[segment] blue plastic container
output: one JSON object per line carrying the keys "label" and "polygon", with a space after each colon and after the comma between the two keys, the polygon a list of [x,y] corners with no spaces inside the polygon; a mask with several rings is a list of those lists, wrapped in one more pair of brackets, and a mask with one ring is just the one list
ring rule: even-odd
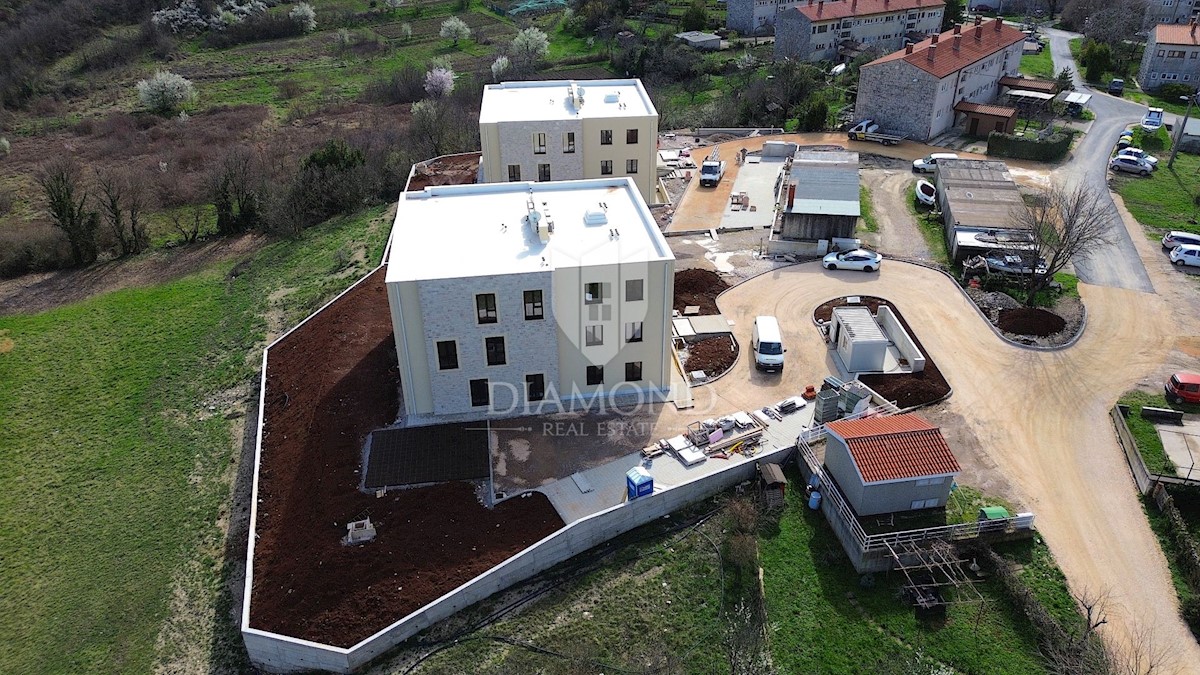
{"label": "blue plastic container", "polygon": [[814,510],[818,510],[820,507],[822,497],[820,493],[821,492],[813,491],[809,498],[808,505],[810,509]]}
{"label": "blue plastic container", "polygon": [[820,475],[816,473],[813,473],[808,480],[807,485],[814,489],[818,488],[820,485]]}
{"label": "blue plastic container", "polygon": [[644,469],[640,467],[635,467],[626,472],[627,486],[627,498],[630,500],[649,495],[653,493],[653,477]]}

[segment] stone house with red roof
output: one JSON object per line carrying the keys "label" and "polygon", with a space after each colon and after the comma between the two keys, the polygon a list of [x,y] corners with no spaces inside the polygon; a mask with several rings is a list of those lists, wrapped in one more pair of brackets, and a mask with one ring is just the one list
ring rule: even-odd
{"label": "stone house with red roof", "polygon": [[[964,103],[992,104],[1000,93],[1002,79],[1018,76],[1025,34],[1015,27],[1004,24],[999,18],[985,23],[977,16],[974,26],[958,26],[862,66],[855,108],[856,120],[873,119],[885,130],[919,141],[928,141],[955,126]],[[979,129],[984,136],[991,129]]]}
{"label": "stone house with red roof", "polygon": [[825,468],[858,516],[945,507],[954,479],[962,471],[939,429],[914,413],[891,416],[835,421],[826,424]]}
{"label": "stone house with red roof", "polygon": [[1189,24],[1159,24],[1149,34],[1139,70],[1138,80],[1141,87],[1147,90],[1156,90],[1166,84],[1184,84],[1194,89],[1200,86],[1200,30],[1193,19]]}
{"label": "stone house with red roof", "polygon": [[804,0],[780,8],[776,16],[775,59],[790,58],[811,61],[843,61],[868,49],[884,52],[902,48],[906,37],[916,41],[940,30],[945,5],[943,0]]}

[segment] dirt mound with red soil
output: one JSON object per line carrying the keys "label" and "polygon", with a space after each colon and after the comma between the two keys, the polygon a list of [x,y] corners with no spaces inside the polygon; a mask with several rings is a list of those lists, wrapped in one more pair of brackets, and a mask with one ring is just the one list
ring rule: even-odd
{"label": "dirt mound with red soil", "polygon": [[[917,336],[896,307],[887,300],[871,296],[861,296],[859,305],[868,307],[874,315],[880,306],[889,306],[926,359],[926,365],[920,373],[864,375],[858,379],[887,399],[893,401],[902,409],[938,401],[949,393],[951,388],[938,368],[933,358],[925,349]],[[832,308],[847,305],[845,298],[838,298],[820,305],[814,312],[814,318],[827,322],[832,318]]]}
{"label": "dirt mound with red soil", "polygon": [[1047,337],[1060,332],[1066,327],[1066,321],[1056,314],[1040,308],[1021,307],[1017,309],[1000,310],[998,317],[997,325],[1002,331],[1017,335],[1026,335],[1040,337]]}
{"label": "dirt mound with red soil", "polygon": [[705,269],[688,269],[676,272],[674,282],[674,309],[682,313],[687,306],[700,306],[700,314],[709,315],[719,313],[715,300],[718,295],[730,286],[716,272]]}
{"label": "dirt mound with red soil", "polygon": [[419,191],[428,186],[472,184],[477,182],[481,153],[477,152],[440,158],[419,163],[415,166],[413,174],[407,187],[407,191]]}
{"label": "dirt mound with red soil", "polygon": [[711,379],[723,374],[731,368],[737,359],[738,349],[730,338],[722,336],[701,340],[688,345],[688,356],[684,365],[685,371],[689,372],[701,370]]}
{"label": "dirt mound with red soil", "polygon": [[[489,511],[478,502],[471,483],[454,483],[393,492],[381,499],[358,491],[362,444],[371,430],[393,423],[398,411],[398,370],[382,269],[276,345],[269,354],[253,584],[251,625],[255,628],[342,647],[349,647],[483,572],[564,525],[544,495],[508,501]],[[375,541],[355,548],[340,545],[348,522],[369,516],[379,532]]]}

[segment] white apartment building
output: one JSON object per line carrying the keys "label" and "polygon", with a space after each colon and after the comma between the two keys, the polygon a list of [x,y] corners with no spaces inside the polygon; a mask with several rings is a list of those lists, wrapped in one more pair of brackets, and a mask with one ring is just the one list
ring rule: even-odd
{"label": "white apartment building", "polygon": [[1167,24],[1157,25],[1149,33],[1138,75],[1138,83],[1145,90],[1154,91],[1168,84],[1180,84],[1194,88],[1200,86],[1200,30],[1193,19],[1182,25]]}
{"label": "white apartment building", "polygon": [[582,81],[518,81],[485,86],[480,113],[483,177],[485,182],[553,181],[618,176],[630,176],[646,201],[653,204],[657,179],[657,151],[658,113],[639,79],[614,79]]}
{"label": "white apartment building", "polygon": [[982,23],[977,17],[975,25],[966,27],[959,26],[862,66],[855,108],[856,119],[874,119],[883,129],[919,141],[932,139],[954,126],[964,104],[991,104],[1000,93],[1000,78],[1018,75],[1025,33],[999,19]]}
{"label": "white apartment building", "polygon": [[846,46],[858,51],[872,48],[889,51],[903,47],[908,36],[918,40],[940,30],[945,7],[944,0],[804,0],[781,6],[776,17],[774,58],[793,58],[811,61],[841,61],[840,47]]}
{"label": "white apartment building", "polygon": [[392,234],[386,281],[397,350],[405,412],[411,421],[432,420],[449,415],[471,418],[555,412],[579,403],[630,397],[658,401],[671,387],[670,323],[673,298],[674,256],[631,177],[607,177],[575,181],[521,182],[430,187],[401,195]]}

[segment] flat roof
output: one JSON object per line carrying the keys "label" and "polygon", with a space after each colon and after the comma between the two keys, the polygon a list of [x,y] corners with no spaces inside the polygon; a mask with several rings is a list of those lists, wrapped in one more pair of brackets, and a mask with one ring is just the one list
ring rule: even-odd
{"label": "flat roof", "polygon": [[479,116],[480,123],[626,117],[656,116],[657,112],[640,79],[516,81],[485,85]]}
{"label": "flat roof", "polygon": [[[574,181],[520,182],[426,187],[423,191],[401,193],[391,236],[391,249],[386,281],[391,282],[554,271],[554,269],[675,259],[635,184],[627,176]],[[529,225],[531,203],[539,221],[554,226],[545,242]]]}
{"label": "flat roof", "polygon": [[719,40],[720,36],[715,34],[701,31],[691,30],[693,31],[686,31],[674,34],[676,38],[690,40],[710,40],[715,39]]}
{"label": "flat roof", "polygon": [[999,161],[987,160],[956,159],[938,161],[937,188],[944,198],[954,219],[948,226],[960,226],[990,229],[1015,229],[1019,227],[1014,220],[1014,214],[1025,207],[1019,189],[1005,163]]}
{"label": "flat roof", "polygon": [[781,198],[786,213],[802,213],[828,215],[861,216],[860,185],[856,153],[846,153],[830,152],[830,161],[808,160],[808,156],[824,153],[803,153],[806,158],[794,161],[790,174],[791,181],[795,186],[795,195],[791,208],[787,208],[788,198],[785,192]]}
{"label": "flat roof", "polygon": [[859,306],[842,306],[833,308],[833,314],[837,316],[841,324],[849,334],[852,342],[860,343],[873,342],[889,342],[868,308]]}

